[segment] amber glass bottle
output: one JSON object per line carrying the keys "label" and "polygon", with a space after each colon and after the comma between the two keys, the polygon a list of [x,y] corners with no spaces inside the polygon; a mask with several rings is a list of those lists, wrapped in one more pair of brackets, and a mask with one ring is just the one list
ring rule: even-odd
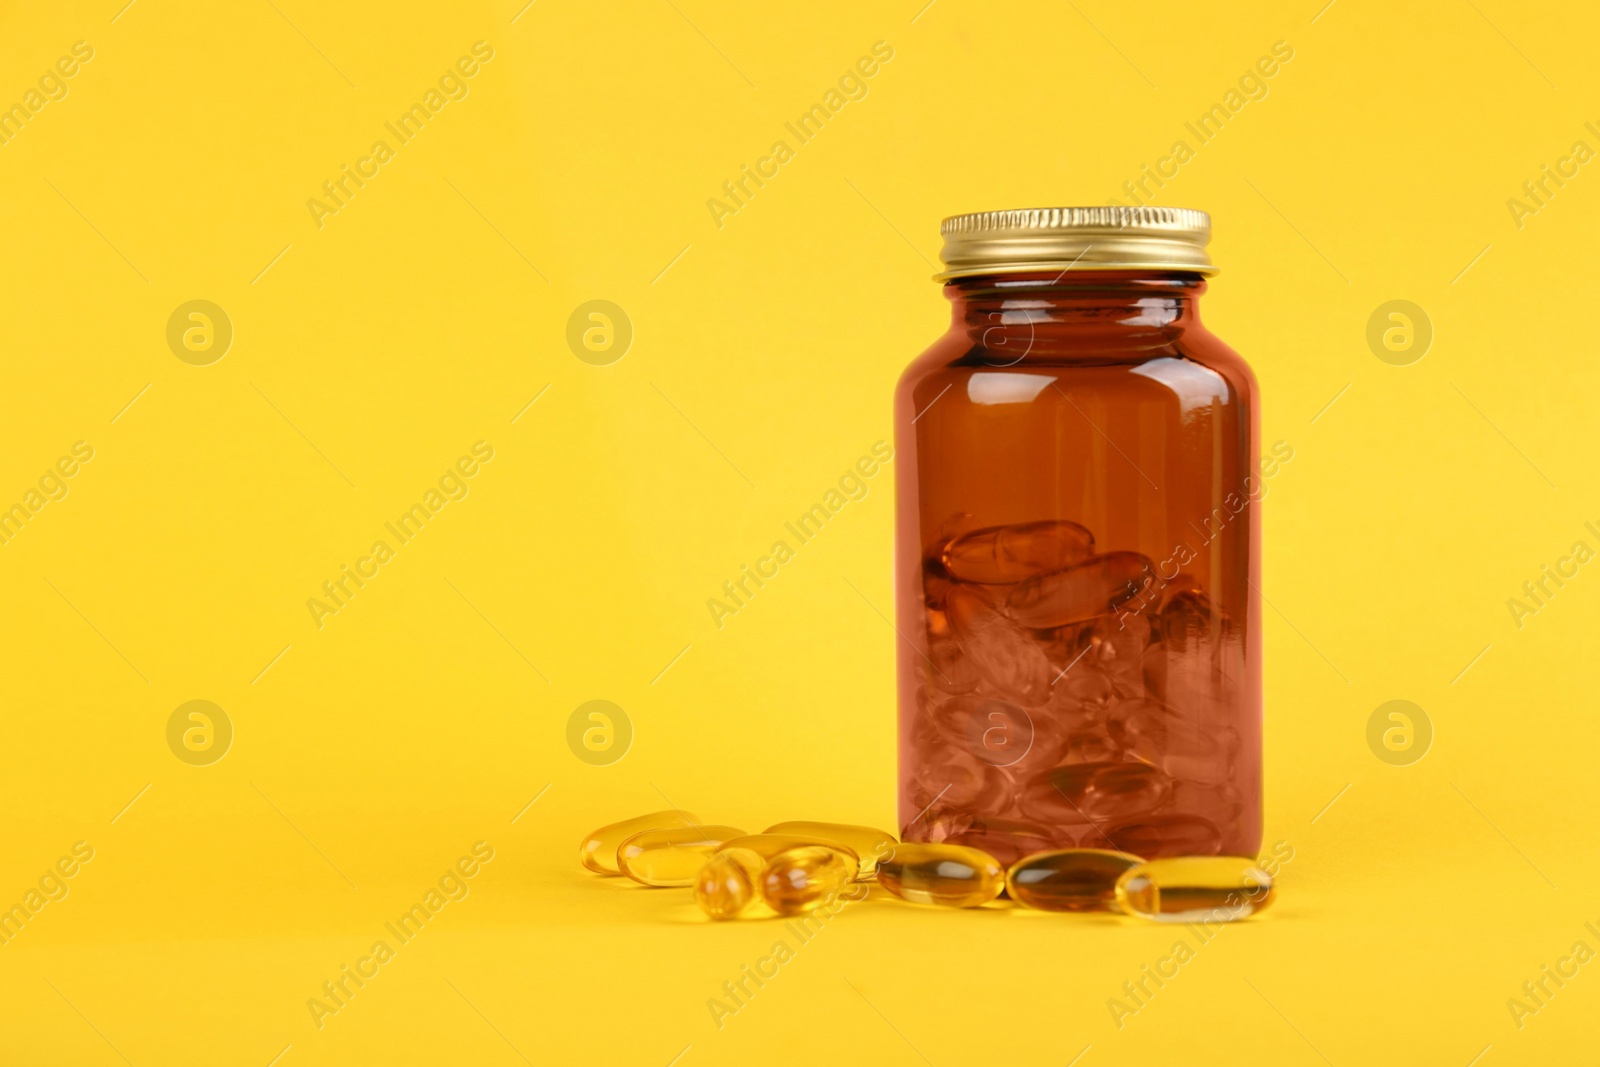
{"label": "amber glass bottle", "polygon": [[1255,379],[1246,363],[1201,324],[1197,306],[1210,266],[1208,215],[1180,209],[1110,207],[992,212],[946,219],[943,282],[953,309],[950,331],[904,371],[896,393],[898,670],[900,732],[899,813],[905,839],[975,845],[1008,862],[1040,848],[1089,847],[1140,855],[1256,854],[1261,831],[1260,471]]}

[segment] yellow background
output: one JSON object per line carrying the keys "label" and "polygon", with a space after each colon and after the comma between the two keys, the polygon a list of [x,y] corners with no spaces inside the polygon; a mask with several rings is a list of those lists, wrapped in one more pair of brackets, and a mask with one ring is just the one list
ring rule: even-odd
{"label": "yellow background", "polygon": [[[5,641],[0,905],[20,900],[77,840],[95,854],[0,952],[0,1060],[7,1064],[682,1063],[1288,1063],[1545,1063],[1593,1058],[1600,966],[1591,962],[1519,1030],[1505,1002],[1599,923],[1592,648],[1600,572],[1586,567],[1519,630],[1505,604],[1598,521],[1591,301],[1600,178],[1585,167],[1519,229],[1505,203],[1600,120],[1591,50],[1600,19],[1580,4],[1111,4],[571,2],[364,5],[106,1],[10,6],[0,22],[0,104],[18,100],[80,39],[95,55],[0,153],[1,503],[10,506],[80,439],[95,455],[0,553]],[[579,872],[574,846],[591,826],[673,803],[751,829],[799,817],[893,825],[892,464],[736,616],[714,627],[705,603],[890,431],[890,393],[900,369],[945,328],[946,306],[930,277],[942,215],[987,208],[1104,202],[1158,159],[1280,39],[1295,55],[1155,199],[1213,212],[1219,265],[1204,315],[1261,378],[1264,439],[1294,446],[1266,501],[1267,839],[1293,845],[1271,913],[1222,933],[1119,1030],[1105,1004],[1182,931],[1008,911],[943,914],[879,900],[848,909],[719,1031],[705,1003],[786,935],[780,923],[703,923],[684,892],[641,890]],[[306,1004],[480,839],[495,858],[336,1015],[316,1027]],[[319,630],[306,605],[479,440],[495,454],[427,528]],[[735,216],[715,225],[706,204],[881,39],[894,59]],[[495,58],[320,229],[306,205],[480,39]],[[1416,701],[1436,731],[1425,759],[1391,767],[1367,748],[1367,717],[1388,699]],[[624,707],[636,736],[621,762],[591,767],[567,747],[567,717],[591,698]],[[1392,298],[1424,307],[1436,336],[1419,363],[1388,366],[1366,346],[1367,317]],[[567,348],[568,315],[592,298],[625,308],[635,337],[621,361],[594,367]],[[220,362],[194,367],[167,347],[168,316],[194,298],[225,308],[236,337]],[[168,717],[195,698],[223,707],[236,733],[225,759],[192,767],[167,747]]]}

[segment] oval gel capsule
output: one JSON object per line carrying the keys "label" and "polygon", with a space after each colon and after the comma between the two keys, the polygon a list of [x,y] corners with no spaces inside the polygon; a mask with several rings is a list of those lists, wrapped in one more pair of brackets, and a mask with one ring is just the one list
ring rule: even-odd
{"label": "oval gel capsule", "polygon": [[1125,871],[1116,884],[1117,905],[1130,914],[1161,922],[1212,922],[1237,920],[1259,912],[1270,904],[1274,895],[1273,878],[1247,857],[1198,857],[1188,856],[1150,861]]}
{"label": "oval gel capsule", "polygon": [[1152,858],[1213,856],[1221,850],[1222,836],[1217,826],[1206,818],[1187,814],[1158,814],[1109,828],[1105,834],[1119,849]]}
{"label": "oval gel capsule", "polygon": [[760,886],[762,898],[779,915],[799,915],[834,901],[850,885],[858,866],[842,852],[828,846],[803,846],[782,852],[770,860],[762,873]]}
{"label": "oval gel capsule", "polygon": [[694,882],[694,897],[701,909],[714,920],[734,919],[759,897],[758,886],[765,863],[764,858],[747,849],[725,849],[712,855],[696,874]]}
{"label": "oval gel capsule", "polygon": [[1029,819],[1063,834],[1065,827],[1080,827],[1087,824],[1088,818],[1083,812],[1080,793],[1075,799],[1055,783],[1051,774],[1047,773],[1025,783],[1017,790],[1016,801],[1021,813]]}
{"label": "oval gel capsule", "polygon": [[1055,674],[1041,645],[992,603],[988,594],[977,592],[974,587],[957,585],[951,588],[946,600],[950,623],[960,647],[979,673],[999,694],[1024,706],[1034,707],[1046,702],[1051,696],[1051,679]]}
{"label": "oval gel capsule", "polygon": [[1208,785],[1223,784],[1231,779],[1233,755],[1238,745],[1237,732],[1231,727],[1197,723],[1145,701],[1134,700],[1115,709],[1107,727],[1134,757],[1161,768],[1173,778]]}
{"label": "oval gel capsule", "polygon": [[603,874],[621,874],[617,859],[618,848],[624,840],[646,830],[690,826],[698,823],[698,816],[691,812],[668,810],[655,812],[604,826],[590,833],[580,844],[580,862],[586,869]]}
{"label": "oval gel capsule", "polygon": [[878,866],[878,883],[893,895],[910,902],[958,907],[977,907],[994,900],[1004,887],[1004,871],[994,857],[979,849],[960,845],[903,843],[897,846]]}
{"label": "oval gel capsule", "polygon": [[859,869],[861,860],[855,850],[843,842],[813,834],[781,833],[768,832],[734,838],[725,842],[718,848],[718,852],[736,849],[748,850],[761,857],[764,865],[785,851],[806,846],[816,846],[832,848],[846,858],[849,864]]}
{"label": "oval gel capsule", "polygon": [[1024,858],[1008,871],[1006,882],[1010,897],[1027,907],[1049,911],[1076,912],[1118,910],[1116,889],[1120,876],[1144,862],[1140,857],[1120,852],[1095,849],[1073,849],[1039,853]]}
{"label": "oval gel capsule", "polygon": [[1104,766],[1092,776],[1084,793],[1083,810],[1091,820],[1122,819],[1154,810],[1163,804],[1171,790],[1172,780],[1159,769],[1140,762],[1129,761]]}
{"label": "oval gel capsule", "polygon": [[626,839],[618,848],[618,863],[621,873],[643,884],[662,887],[686,887],[692,885],[701,866],[726,841],[744,835],[744,831],[730,826],[713,825],[647,830]]}
{"label": "oval gel capsule", "polygon": [[878,860],[898,843],[892,834],[870,827],[858,825],[808,821],[790,821],[772,825],[764,833],[818,838],[818,843],[829,844],[837,842],[849,847],[858,861],[858,881],[874,877]]}
{"label": "oval gel capsule", "polygon": [[1048,851],[1073,842],[1073,837],[1028,821],[980,816],[971,818],[944,839],[949,843],[977,848],[991,855],[1004,866],[1015,863],[1021,859],[1034,853]]}
{"label": "oval gel capsule", "polygon": [[1046,629],[1089,620],[1111,612],[1135,598],[1142,598],[1157,580],[1152,562],[1141,554],[1129,551],[1115,551],[1089,558],[1078,565],[1030,579],[1015,586],[1008,596],[1009,613],[1020,625],[1037,629]]}
{"label": "oval gel capsule", "polygon": [[919,749],[915,780],[911,783],[910,794],[915,806],[920,809],[938,803],[948,807],[978,812],[1003,811],[1010,803],[1010,781],[1000,768],[978,759],[964,747],[945,743],[935,732],[932,737],[920,734],[912,739]]}
{"label": "oval gel capsule", "polygon": [[942,554],[942,561],[946,571],[955,578],[976,583],[999,584],[1013,583],[1067,567],[1088,557],[1093,552],[1094,538],[1090,531],[1077,523],[1064,520],[1051,520],[986,528],[958,537],[947,545]]}

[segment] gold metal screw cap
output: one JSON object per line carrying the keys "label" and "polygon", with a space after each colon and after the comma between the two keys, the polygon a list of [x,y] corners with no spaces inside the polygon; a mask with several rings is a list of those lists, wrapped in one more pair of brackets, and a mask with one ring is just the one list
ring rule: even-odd
{"label": "gold metal screw cap", "polygon": [[1206,212],[1184,208],[1107,206],[1021,209],[982,212],[951,216],[940,225],[944,243],[941,257],[946,269],[935,278],[940,281],[977,275],[1070,270],[1166,270],[1211,274],[1217,271],[1205,249],[1210,237],[1210,217]]}

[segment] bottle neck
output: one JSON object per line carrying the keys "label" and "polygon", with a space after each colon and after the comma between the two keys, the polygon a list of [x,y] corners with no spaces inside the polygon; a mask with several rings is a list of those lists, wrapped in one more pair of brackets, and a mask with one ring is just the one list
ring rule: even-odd
{"label": "bottle neck", "polygon": [[973,344],[1011,358],[1093,358],[1119,352],[1133,353],[1172,345],[1188,327],[1199,327],[1198,297],[1207,289],[1205,279],[1198,274],[1169,272],[1084,272],[978,276],[953,280],[944,287],[952,306],[952,331],[968,334]]}

